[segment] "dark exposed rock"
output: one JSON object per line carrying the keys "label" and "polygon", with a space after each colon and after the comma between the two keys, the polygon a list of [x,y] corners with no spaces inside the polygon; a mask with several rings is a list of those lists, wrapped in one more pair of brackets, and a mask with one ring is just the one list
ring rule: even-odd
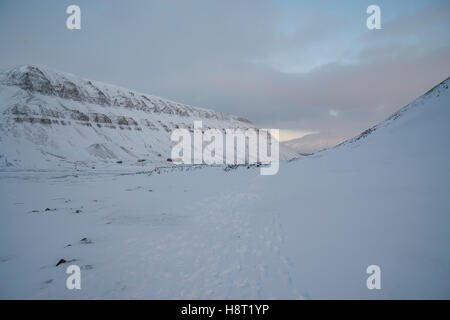
{"label": "dark exposed rock", "polygon": [[128,125],[128,122],[125,117],[121,117],[117,120],[117,124],[122,125]]}
{"label": "dark exposed rock", "polygon": [[71,119],[75,120],[84,121],[89,121],[89,116],[77,110],[72,110],[71,115]]}
{"label": "dark exposed rock", "polygon": [[14,85],[18,86],[24,90],[32,92],[35,92],[46,95],[52,95],[56,93],[50,81],[46,77],[42,71],[38,68],[34,66],[28,66],[24,71],[16,70],[9,72],[6,84],[10,85]]}
{"label": "dark exposed rock", "polygon": [[92,116],[94,122],[99,123],[112,124],[112,120],[107,116],[104,114],[97,113],[93,113]]}
{"label": "dark exposed rock", "polygon": [[241,117],[236,117],[236,120],[250,124],[251,124],[251,121],[245,118]]}
{"label": "dark exposed rock", "polygon": [[85,101],[86,97],[82,94],[80,90],[73,82],[65,80],[63,84],[56,87],[55,87],[57,95],[62,98],[77,101]]}
{"label": "dark exposed rock", "polygon": [[52,120],[48,119],[42,119],[44,118],[40,119],[39,118],[39,122],[42,124],[48,125],[52,123]]}
{"label": "dark exposed rock", "polygon": [[11,108],[11,113],[15,115],[27,115],[31,114],[31,110],[27,106],[23,106],[15,105],[15,106]]}
{"label": "dark exposed rock", "polygon": [[134,125],[138,125],[138,124],[133,118],[129,117],[126,117],[122,116],[117,118],[117,124],[124,126]]}
{"label": "dark exposed rock", "polygon": [[93,243],[90,239],[86,238],[83,238],[79,241],[83,244],[91,244]]}
{"label": "dark exposed rock", "polygon": [[61,259],[57,262],[56,266],[60,266],[58,265],[63,264],[67,262],[67,260],[66,260],[62,258],[63,259]]}

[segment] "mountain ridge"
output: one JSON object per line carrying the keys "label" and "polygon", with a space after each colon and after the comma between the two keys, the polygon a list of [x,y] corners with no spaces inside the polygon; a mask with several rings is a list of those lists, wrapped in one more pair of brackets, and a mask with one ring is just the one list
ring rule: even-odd
{"label": "mountain ridge", "polygon": [[[425,103],[425,100],[435,96],[437,97],[448,89],[450,77],[448,77],[403,107],[393,113],[384,120],[356,135],[341,142],[336,143],[335,145],[330,145],[329,140],[333,140],[332,135],[319,133],[307,135],[301,138],[291,140],[283,142],[285,146],[289,147],[302,155],[309,155],[336,148],[346,145],[355,143],[360,140],[365,138],[372,134],[380,128],[387,126],[394,121],[401,117],[410,110]],[[337,141],[340,140],[333,138]]]}
{"label": "mountain ridge", "polygon": [[347,140],[335,146],[334,148],[344,145],[356,142],[362,139],[367,137],[373,133],[380,128],[387,126],[394,121],[401,117],[409,110],[416,107],[424,104],[424,100],[431,98],[434,96],[437,97],[446,90],[448,90],[450,80],[450,76],[445,79],[426,92],[405,106],[401,108],[392,114],[386,119],[375,125],[367,129],[358,135]]}
{"label": "mountain ridge", "polygon": [[[257,128],[245,118],[202,108],[195,107],[120,87],[76,76],[69,73],[54,71],[45,66],[31,65],[24,65],[0,72],[0,110],[2,117],[0,124],[0,166],[26,168],[71,167],[76,163],[89,168],[97,165],[118,166],[117,162],[124,162],[121,167],[152,164],[167,164],[166,159],[170,157],[173,143],[170,139],[171,132],[181,127],[193,132],[194,121],[201,120],[205,129],[215,128],[220,130]],[[294,152],[281,146],[280,153],[280,160],[289,160],[299,156]],[[142,160],[137,165],[136,160]]]}
{"label": "mountain ridge", "polygon": [[[0,84],[11,86],[17,86],[27,91],[50,96],[54,95],[64,99],[114,106],[128,103],[128,107],[140,108],[142,110],[172,114],[171,108],[158,109],[156,105],[148,106],[158,100],[178,106],[182,106],[194,112],[205,112],[214,116],[222,115],[222,119],[234,119],[245,122],[251,123],[248,119],[204,108],[187,105],[168,99],[153,95],[147,94],[133,90],[99,81],[92,80],[69,73],[60,71],[52,70],[46,66],[35,64],[27,64],[9,69],[0,73],[4,75],[0,79]],[[90,86],[93,91],[89,92],[82,86]],[[178,115],[187,116],[187,113],[178,111]],[[120,95],[115,97],[111,94],[113,90]],[[125,101],[117,101],[118,97],[122,97]],[[92,97],[92,93],[98,94]],[[137,99],[137,97],[144,99],[144,100]]]}

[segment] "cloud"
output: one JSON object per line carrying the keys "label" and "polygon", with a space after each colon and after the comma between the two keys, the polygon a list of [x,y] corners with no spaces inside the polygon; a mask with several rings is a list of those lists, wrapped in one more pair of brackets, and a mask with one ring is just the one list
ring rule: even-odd
{"label": "cloud", "polygon": [[329,111],[329,115],[333,117],[338,117],[339,113],[337,110],[331,109]]}

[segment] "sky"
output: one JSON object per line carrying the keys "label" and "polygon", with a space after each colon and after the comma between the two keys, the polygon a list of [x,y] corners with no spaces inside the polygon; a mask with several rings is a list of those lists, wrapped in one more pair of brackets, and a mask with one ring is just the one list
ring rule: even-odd
{"label": "sky", "polygon": [[[288,0],[226,0],[149,0],[145,1],[97,0],[0,0],[0,68],[5,69],[24,64],[42,64],[54,69],[152,94],[188,104],[246,117],[259,127],[281,129],[282,141],[313,133],[331,144],[353,136],[381,121],[443,80],[450,76],[450,1],[440,0],[318,0],[314,1]],[[67,30],[66,25],[66,8],[73,3],[81,7],[81,30]],[[369,30],[366,26],[367,6],[377,4],[381,10],[381,30]]]}

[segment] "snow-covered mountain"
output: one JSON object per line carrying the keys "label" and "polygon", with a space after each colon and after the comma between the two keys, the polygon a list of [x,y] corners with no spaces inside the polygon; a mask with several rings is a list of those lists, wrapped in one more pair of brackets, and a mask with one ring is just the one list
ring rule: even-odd
{"label": "snow-covered mountain", "polygon": [[334,135],[327,133],[312,133],[314,134],[309,134],[303,137],[283,142],[282,144],[287,147],[295,151],[300,154],[305,155],[309,155],[328,148],[335,146],[345,139],[338,138]]}
{"label": "snow-covered mountain", "polygon": [[430,101],[430,98],[437,98],[448,89],[449,79],[446,79],[419,98],[393,114],[386,120],[366,130],[356,137],[343,141],[335,136],[325,133],[310,134],[300,138],[283,142],[282,144],[300,154],[305,155],[311,154],[329,149],[356,142],[361,139],[364,138],[378,129],[390,125],[395,120],[399,118],[409,110],[415,108],[419,105],[422,105]]}
{"label": "snow-covered mountain", "polygon": [[[380,129],[385,128],[380,135],[385,134],[392,130],[397,126],[401,126],[400,132],[417,138],[414,142],[418,147],[422,142],[425,148],[425,144],[432,145],[435,143],[443,143],[442,139],[448,138],[446,128],[438,126],[442,122],[437,119],[447,119],[450,111],[449,87],[450,81],[450,77],[428,91],[420,97],[391,115],[388,119],[366,130],[357,136],[339,144],[335,148],[346,145],[358,143],[356,142],[367,137]],[[445,130],[441,136],[436,136],[433,142],[422,139],[437,130]],[[425,126],[427,130],[421,132],[417,129]],[[393,141],[397,140],[401,137],[395,135]],[[434,124],[431,120],[435,120]],[[417,122],[415,126],[413,122]]]}
{"label": "snow-covered mountain", "polygon": [[[0,73],[0,111],[2,115],[0,122],[0,166],[12,166],[22,168],[64,168],[75,163],[79,166],[91,166],[95,165],[120,166],[133,165],[158,164],[165,163],[170,154],[172,144],[170,137],[172,131],[178,128],[193,129],[194,120],[202,120],[203,129],[254,128],[251,122],[244,118],[178,103],[154,96],[99,82],[81,78],[70,74],[51,70],[45,66],[25,65]],[[297,156],[296,152],[280,147],[280,160],[289,160]],[[137,159],[147,161],[137,163]]]}

